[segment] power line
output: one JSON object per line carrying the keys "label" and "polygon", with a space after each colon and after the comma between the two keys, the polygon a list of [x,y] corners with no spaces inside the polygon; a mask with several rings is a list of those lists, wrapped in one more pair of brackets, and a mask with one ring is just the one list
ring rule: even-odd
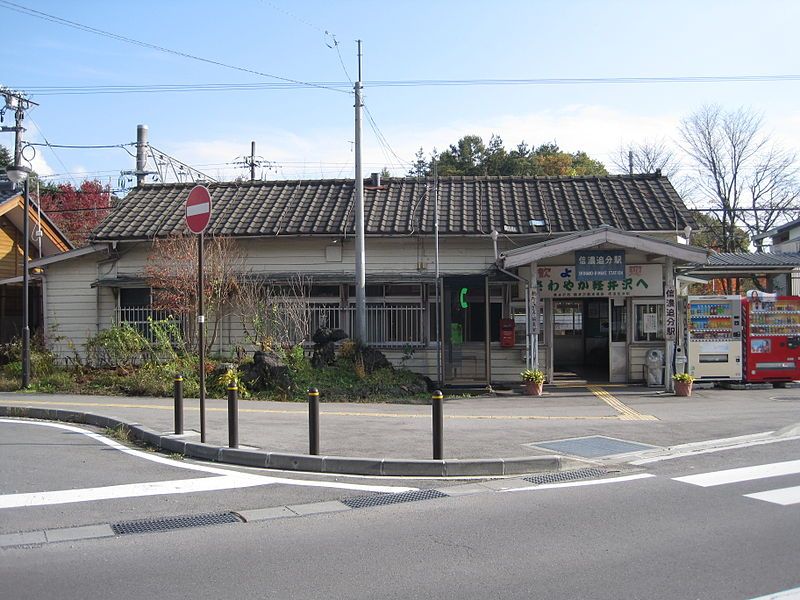
{"label": "power line", "polygon": [[331,91],[342,92],[342,90],[275,75],[206,58],[131,38],[89,26],[40,11],[6,0],[0,0],[0,6],[13,11],[96,35],[169,54],[221,67],[303,86],[327,89]]}
{"label": "power line", "polygon": [[[720,83],[789,82],[800,81],[800,75],[789,74],[760,75],[702,76],[624,77],[578,78],[532,78],[510,79],[439,79],[387,80],[365,81],[363,86],[372,88],[393,87],[419,87],[502,86],[575,85],[599,85],[612,84],[635,85],[674,83],[696,84],[701,83]],[[139,85],[97,86],[17,86],[38,96],[63,95],[207,92],[212,91],[240,91],[287,90],[314,87],[349,93],[353,83],[337,81],[298,82],[248,83],[143,84]],[[0,6],[6,1],[0,0]]]}

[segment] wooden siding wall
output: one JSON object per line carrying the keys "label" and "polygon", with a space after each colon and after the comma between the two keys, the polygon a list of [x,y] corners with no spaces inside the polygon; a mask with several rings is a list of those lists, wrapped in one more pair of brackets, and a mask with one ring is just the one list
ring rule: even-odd
{"label": "wooden siding wall", "polygon": [[[96,333],[97,312],[96,308],[97,290],[91,286],[97,278],[97,258],[91,255],[49,265],[46,270],[47,300],[47,321],[49,330],[46,334],[51,349],[61,358],[71,357],[74,351],[78,351],[83,357],[87,339]],[[104,328],[110,326],[111,320],[103,323]]]}
{"label": "wooden siding wall", "polygon": [[18,230],[5,216],[0,217],[0,279],[10,278],[22,275],[22,259],[21,236]]}

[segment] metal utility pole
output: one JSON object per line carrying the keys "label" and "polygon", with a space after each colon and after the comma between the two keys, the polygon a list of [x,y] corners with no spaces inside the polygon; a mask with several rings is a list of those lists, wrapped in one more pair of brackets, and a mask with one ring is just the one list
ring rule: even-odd
{"label": "metal utility pole", "polygon": [[22,386],[24,390],[30,383],[30,358],[29,293],[29,212],[30,208],[29,185],[29,179],[30,169],[21,165],[23,142],[23,133],[25,129],[23,125],[24,111],[38,104],[27,99],[23,94],[4,88],[0,88],[0,92],[5,102],[5,108],[15,110],[15,127],[1,127],[0,131],[14,131],[15,137],[13,166],[7,167],[6,172],[10,180],[16,185],[23,182],[24,205],[23,210],[23,279],[22,302],[23,321],[22,326]]}
{"label": "metal utility pole", "polygon": [[356,240],[355,259],[355,286],[356,290],[355,337],[357,341],[363,344],[367,344],[365,281],[365,244],[364,221],[364,195],[362,169],[361,142],[361,110],[363,105],[361,96],[362,82],[362,63],[361,40],[357,40],[358,48],[358,78],[354,85],[355,101],[355,201],[356,208],[355,215]]}
{"label": "metal utility pole", "polygon": [[440,387],[443,383],[442,358],[443,348],[442,340],[441,323],[442,305],[440,297],[440,267],[439,244],[439,212],[438,189],[438,176],[436,158],[433,158],[432,163],[434,194],[434,217],[435,221],[434,225],[435,265],[435,287],[436,285],[435,299],[436,313],[435,322],[437,349],[437,380]]}

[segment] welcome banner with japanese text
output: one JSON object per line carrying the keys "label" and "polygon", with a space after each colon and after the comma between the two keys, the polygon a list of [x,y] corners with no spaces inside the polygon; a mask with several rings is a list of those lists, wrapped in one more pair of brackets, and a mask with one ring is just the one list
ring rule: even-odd
{"label": "welcome banner with japanese text", "polygon": [[663,296],[663,277],[662,266],[658,264],[650,265],[626,265],[625,270],[625,277],[606,281],[577,281],[575,270],[574,266],[541,266],[537,268],[537,286],[539,297],[546,298],[609,297],[648,296]]}

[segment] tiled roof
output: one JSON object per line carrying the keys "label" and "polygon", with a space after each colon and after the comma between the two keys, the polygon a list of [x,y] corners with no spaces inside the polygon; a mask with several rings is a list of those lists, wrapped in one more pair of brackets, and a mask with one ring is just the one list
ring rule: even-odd
{"label": "tiled roof", "polygon": [[[591,177],[441,177],[438,188],[440,234],[487,234],[494,230],[507,235],[535,233],[530,220],[545,221],[536,231],[559,233],[586,230],[605,224],[628,231],[674,231],[695,223],[668,178],[658,175]],[[214,235],[253,236],[297,235],[350,235],[354,233],[354,180],[322,180],[208,183],[213,201],[213,214],[207,232]],[[166,184],[140,187],[128,194],[93,233],[93,240],[127,240],[153,238],[187,231],[184,224],[184,203],[193,184]],[[433,179],[389,178],[376,187],[365,183],[365,231],[367,235],[385,235],[434,234],[434,208]]]}
{"label": "tiled roof", "polygon": [[707,265],[708,268],[719,267],[783,267],[800,266],[800,253],[772,253],[759,252],[755,253],[718,253],[710,255]]}

